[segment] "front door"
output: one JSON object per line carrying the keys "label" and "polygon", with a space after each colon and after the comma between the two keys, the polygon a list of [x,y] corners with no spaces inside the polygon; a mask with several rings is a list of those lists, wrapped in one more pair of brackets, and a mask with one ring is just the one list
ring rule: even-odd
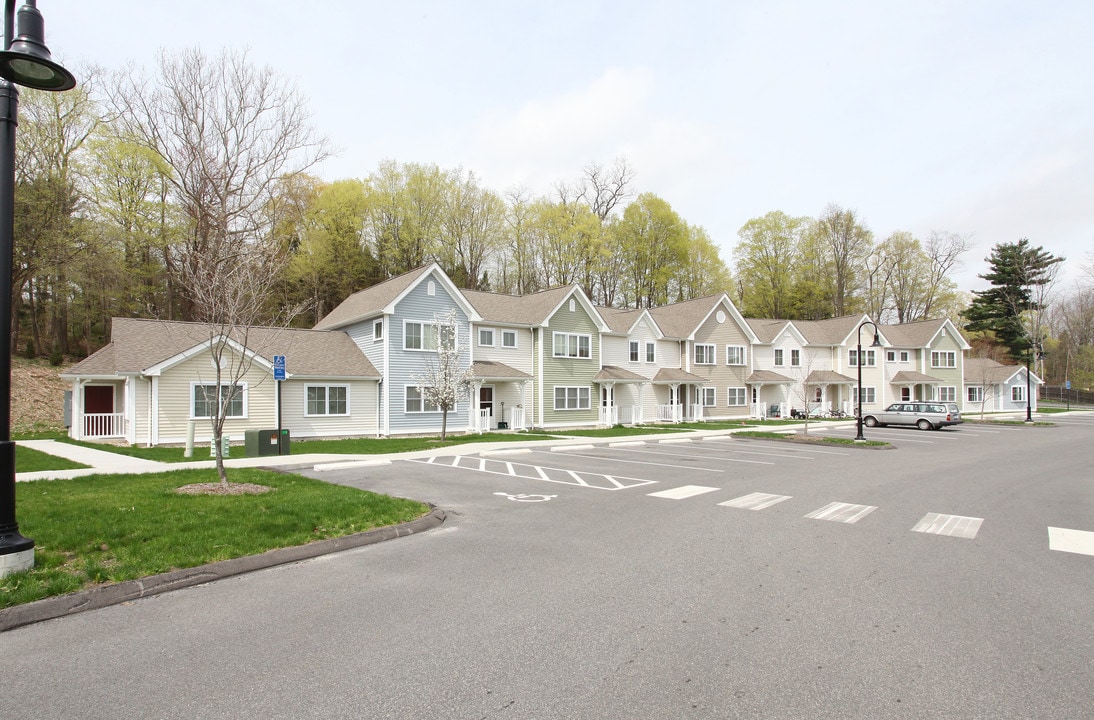
{"label": "front door", "polygon": [[480,413],[484,410],[488,411],[488,416],[487,425],[484,429],[488,430],[493,428],[494,404],[494,387],[489,385],[480,386],[479,395],[479,407]]}
{"label": "front door", "polygon": [[85,414],[109,414],[114,412],[114,390],[113,386],[98,385],[87,385],[84,389],[84,410]]}

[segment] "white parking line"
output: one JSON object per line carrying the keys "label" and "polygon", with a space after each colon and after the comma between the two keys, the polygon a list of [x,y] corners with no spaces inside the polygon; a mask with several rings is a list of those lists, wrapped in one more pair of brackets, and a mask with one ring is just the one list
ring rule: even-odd
{"label": "white parking line", "polygon": [[935,513],[928,513],[912,528],[912,532],[918,532],[971,539],[975,538],[982,523],[982,518],[969,517]]}
{"label": "white parking line", "polygon": [[684,486],[647,494],[652,497],[656,497],[679,500],[718,490],[721,488],[690,485]]}
{"label": "white parking line", "polygon": [[719,503],[720,506],[732,507],[757,511],[770,507],[780,502],[790,499],[793,496],[786,496],[756,492],[735,499]]}
{"label": "white parking line", "polygon": [[877,508],[873,506],[869,506],[838,502],[833,502],[803,517],[807,518],[840,522],[849,524],[854,523]]}
{"label": "white parking line", "polygon": [[1094,555],[1094,532],[1060,528],[1048,527],[1049,543],[1050,549],[1060,551],[1088,555]]}

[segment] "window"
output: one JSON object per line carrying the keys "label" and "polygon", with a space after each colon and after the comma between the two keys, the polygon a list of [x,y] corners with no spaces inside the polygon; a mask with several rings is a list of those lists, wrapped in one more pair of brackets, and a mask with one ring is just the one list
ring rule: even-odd
{"label": "window", "polygon": [[630,341],[629,346],[629,360],[632,362],[639,362],[639,341]]}
{"label": "window", "polygon": [[906,386],[901,388],[901,401],[911,401],[911,388]]}
{"label": "window", "polygon": [[909,351],[900,351],[900,362],[904,363],[909,362]]}
{"label": "window", "polygon": [[440,412],[440,408],[425,398],[421,389],[415,386],[407,386],[405,389],[405,411],[408,413],[433,413]]}
{"label": "window", "polygon": [[700,389],[700,402],[703,407],[714,407],[716,404],[716,392],[714,387],[704,387]]}
{"label": "window", "polygon": [[727,406],[742,406],[746,405],[746,389],[743,387],[730,387],[727,391]]}
{"label": "window", "polygon": [[381,320],[374,321],[373,329],[374,341],[379,341],[383,339],[383,330],[384,326],[382,318]]}
{"label": "window", "polygon": [[969,386],[967,389],[967,398],[969,402],[979,403],[983,402],[983,387],[979,386]]}
{"label": "window", "polygon": [[580,387],[574,387],[556,386],[554,389],[554,410],[581,410],[590,408],[590,388],[586,386]]}
{"label": "window", "polygon": [[517,335],[516,331],[510,330],[502,330],[502,347],[507,348],[517,348]]}
{"label": "window", "polygon": [[790,355],[790,363],[792,367],[800,367],[800,350],[796,349],[792,349]]}
{"label": "window", "polygon": [[320,386],[306,386],[306,401],[305,416],[333,415],[348,415],[348,386],[342,385]]}
{"label": "window", "polygon": [[483,328],[478,330],[478,342],[479,346],[494,347],[494,329],[487,329]]}
{"label": "window", "polygon": [[436,285],[434,281],[430,280],[427,284],[427,295],[433,297],[436,293]]}
{"label": "window", "polygon": [[1025,402],[1026,398],[1025,387],[1023,386],[1014,386],[1011,388],[1012,402]]}
{"label": "window", "polygon": [[456,337],[455,328],[446,325],[440,326],[430,323],[425,323],[410,321],[406,321],[404,327],[404,349],[417,350],[436,351],[438,347],[438,331],[444,336],[444,344],[449,347],[453,347],[456,343]]}
{"label": "window", "polygon": [[944,402],[956,402],[956,388],[953,386],[938,387],[938,400]]}
{"label": "window", "polygon": [[218,395],[216,384],[206,384],[192,383],[191,402],[191,418],[198,419],[215,417],[220,404],[231,393],[227,405],[225,418],[246,418],[246,387],[242,384],[229,385],[225,384],[220,385],[220,391]]}
{"label": "window", "polygon": [[[862,404],[872,404],[876,402],[875,387],[868,387],[864,386],[862,389]],[[859,398],[859,388],[853,388],[852,397],[853,402],[857,405]]]}
{"label": "window", "polygon": [[886,353],[886,358],[887,362],[895,362],[896,358],[896,351],[888,350]]}
{"label": "window", "polygon": [[774,349],[774,365],[780,367],[784,365],[784,351],[781,349]]}
{"label": "window", "polygon": [[746,362],[746,354],[744,346],[738,346],[726,345],[726,365],[744,365]]}
{"label": "window", "polygon": [[952,351],[933,351],[931,354],[931,366],[934,368],[956,368],[956,353]]}
{"label": "window", "polygon": [[646,342],[646,363],[655,363],[655,343],[651,342]]}
{"label": "window", "polygon": [[700,365],[711,365],[715,363],[715,346],[711,344],[695,344],[695,364]]}
{"label": "window", "polygon": [[[874,367],[876,359],[874,350],[865,350],[863,367]],[[850,350],[849,353],[848,365],[851,367],[856,367],[858,363],[857,354],[858,350]]]}
{"label": "window", "polygon": [[580,358],[587,359],[591,357],[591,335],[555,332],[553,336],[553,357],[561,357]]}

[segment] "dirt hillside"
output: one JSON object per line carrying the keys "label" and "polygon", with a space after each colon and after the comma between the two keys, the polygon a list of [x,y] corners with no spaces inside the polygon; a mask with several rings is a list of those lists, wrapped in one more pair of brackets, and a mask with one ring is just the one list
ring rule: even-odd
{"label": "dirt hillside", "polygon": [[57,376],[71,365],[53,367],[45,360],[32,360],[16,357],[12,359],[12,401],[11,415],[13,432],[63,428],[63,402],[64,390],[70,389],[70,385]]}

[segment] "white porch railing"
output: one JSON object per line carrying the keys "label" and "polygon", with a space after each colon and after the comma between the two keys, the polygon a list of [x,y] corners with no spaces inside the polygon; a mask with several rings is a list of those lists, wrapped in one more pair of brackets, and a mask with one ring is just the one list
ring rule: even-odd
{"label": "white porch railing", "polygon": [[680,405],[675,404],[659,405],[658,404],[656,418],[658,422],[668,422],[677,423],[681,422],[681,412]]}
{"label": "white porch railing", "polygon": [[704,407],[699,404],[692,404],[692,417],[693,421],[698,422],[705,422],[704,411]]}
{"label": "white porch railing", "polygon": [[598,419],[599,425],[611,427],[618,424],[618,407],[614,405],[610,407],[599,407],[599,421]]}
{"label": "white porch railing", "polygon": [[480,409],[478,415],[477,432],[481,434],[492,429],[492,412],[488,409]]}
{"label": "white porch railing", "polygon": [[124,437],[125,429],[124,413],[88,413],[83,416],[83,438],[111,438]]}
{"label": "white porch railing", "polygon": [[521,407],[515,407],[510,410],[509,430],[526,430],[524,409]]}

